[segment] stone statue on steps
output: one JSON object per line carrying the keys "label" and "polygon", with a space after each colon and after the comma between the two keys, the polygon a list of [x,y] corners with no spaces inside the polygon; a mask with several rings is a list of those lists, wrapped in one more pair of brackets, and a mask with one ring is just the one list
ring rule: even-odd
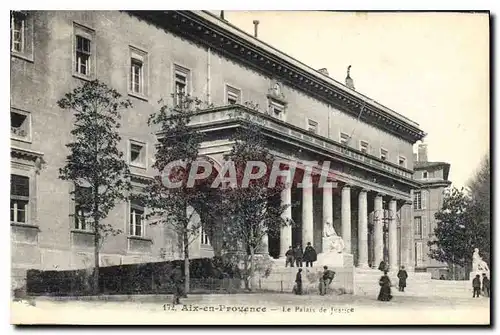
{"label": "stone statue on steps", "polygon": [[485,261],[483,260],[479,254],[479,249],[475,247],[474,252],[472,257],[473,267],[473,273],[486,272],[490,273],[489,272],[489,268]]}
{"label": "stone statue on steps", "polygon": [[343,239],[339,236],[336,233],[332,223],[325,222],[323,233],[323,252],[332,252],[343,253],[345,245]]}

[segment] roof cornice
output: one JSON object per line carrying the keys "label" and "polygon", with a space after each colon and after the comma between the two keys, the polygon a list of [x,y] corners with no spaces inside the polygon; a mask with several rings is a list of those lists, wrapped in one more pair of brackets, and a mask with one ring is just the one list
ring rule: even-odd
{"label": "roof cornice", "polygon": [[380,128],[412,143],[422,139],[426,134],[419,128],[418,124],[388,108],[324,75],[278,50],[244,32],[232,25],[207,12],[199,11],[130,11],[135,16],[141,18],[205,46],[209,47],[229,57],[244,63],[258,71],[263,72],[330,104],[340,110],[357,117],[364,106],[360,119],[363,121]]}

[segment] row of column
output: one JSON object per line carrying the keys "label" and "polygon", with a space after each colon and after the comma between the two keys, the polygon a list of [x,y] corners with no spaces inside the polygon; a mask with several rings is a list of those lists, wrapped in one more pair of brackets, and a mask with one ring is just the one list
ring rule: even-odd
{"label": "row of column", "polygon": [[[368,268],[368,221],[367,190],[362,189],[359,193],[358,198],[358,266],[362,268]],[[313,189],[310,178],[306,178],[303,182],[302,195],[302,245],[305,246],[309,242],[313,243],[313,233],[314,229],[313,220]],[[377,266],[383,260],[384,242],[383,237],[384,215],[382,194],[377,194],[374,203],[374,209],[376,216],[374,222],[374,264]],[[345,246],[345,252],[352,253],[351,244],[351,190],[350,186],[346,185],[342,188],[341,199],[341,237],[343,238]],[[390,269],[394,270],[398,268],[398,250],[397,227],[397,199],[391,199],[389,203],[389,239],[388,244]],[[327,223],[333,224],[333,198],[332,187],[323,187],[323,223]],[[284,256],[290,245],[292,245],[292,229],[289,225],[281,228],[280,243],[280,256]],[[282,204],[291,204],[291,189],[288,187],[281,192],[281,200]],[[288,220],[292,220],[292,210],[290,205],[282,214],[283,219]]]}

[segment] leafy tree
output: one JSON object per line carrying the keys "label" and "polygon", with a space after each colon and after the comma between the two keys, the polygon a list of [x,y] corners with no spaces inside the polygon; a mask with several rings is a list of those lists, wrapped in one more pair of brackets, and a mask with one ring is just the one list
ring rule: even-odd
{"label": "leafy tree", "polygon": [[[200,145],[204,137],[202,133],[189,125],[192,116],[200,110],[201,101],[186,95],[179,96],[180,102],[172,107],[167,105],[162,105],[158,113],[152,114],[147,122],[150,127],[159,128],[158,137],[158,142],[156,146],[154,168],[157,174],[153,180],[146,186],[141,194],[133,196],[143,202],[148,209],[147,217],[152,225],[162,224],[175,232],[179,239],[179,247],[184,256],[185,292],[189,292],[190,281],[189,274],[189,245],[198,237],[200,229],[200,222],[194,222],[196,212],[189,206],[202,202],[205,196],[197,187],[191,187],[187,184],[190,169],[198,158]],[[181,162],[183,166],[168,167],[174,162]],[[172,187],[165,182],[179,183],[180,187]]]}
{"label": "leafy tree", "polygon": [[94,293],[99,294],[98,280],[99,276],[99,250],[106,236],[120,234],[121,230],[115,228],[110,224],[102,222],[117,202],[125,198],[125,193],[131,189],[129,169],[118,146],[121,140],[119,133],[121,112],[131,107],[130,101],[123,99],[117,91],[94,79],[66,94],[58,103],[59,107],[74,112],[74,125],[71,131],[72,141],[66,145],[69,149],[70,153],[67,157],[66,165],[60,169],[60,179],[72,181],[76,187],[71,193],[80,209],[76,215],[75,219],[93,228],[94,236],[94,255],[95,263],[93,275],[93,287]]}
{"label": "leafy tree", "polygon": [[[255,254],[264,246],[263,239],[265,235],[275,236],[279,233],[282,226],[291,223],[284,220],[281,216],[283,212],[289,205],[280,205],[280,194],[284,187],[284,183],[279,182],[273,187],[268,187],[269,174],[265,174],[262,178],[253,180],[247,185],[241,182],[249,161],[263,162],[269,173],[274,162],[274,157],[269,151],[265,138],[259,125],[251,121],[247,121],[244,127],[238,129],[233,138],[235,142],[232,151],[225,156],[226,162],[233,162],[236,174],[236,183],[228,183],[221,189],[222,197],[221,205],[228,218],[224,226],[223,237],[227,249],[242,249],[245,255],[244,259],[246,276],[245,281],[247,288],[254,289],[249,279],[254,278],[255,266]],[[256,174],[260,168],[254,167],[251,172]]]}
{"label": "leafy tree", "polygon": [[473,249],[477,247],[482,249],[489,238],[488,232],[484,229],[484,225],[477,220],[478,212],[476,208],[474,208],[472,199],[463,189],[459,190],[455,188],[451,188],[446,190],[444,197],[443,206],[435,215],[438,224],[434,231],[436,239],[428,242],[428,244],[431,248],[429,255],[433,259],[453,265],[457,265],[466,269],[467,274],[471,266]]}
{"label": "leafy tree", "polygon": [[[491,216],[491,207],[490,209],[491,197],[490,160],[489,156],[483,157],[483,159],[475,175],[468,183],[468,189],[471,197],[472,207],[475,213],[475,219],[483,232],[486,236],[490,236]],[[483,243],[479,248],[481,252],[481,255],[485,261],[489,263],[490,255],[490,238],[485,238]]]}

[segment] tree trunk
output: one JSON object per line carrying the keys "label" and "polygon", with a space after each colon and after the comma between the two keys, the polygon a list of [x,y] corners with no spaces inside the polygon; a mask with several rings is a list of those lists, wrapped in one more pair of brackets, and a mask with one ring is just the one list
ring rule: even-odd
{"label": "tree trunk", "polygon": [[185,294],[189,294],[190,284],[190,274],[189,267],[190,263],[189,258],[189,247],[188,234],[186,230],[184,230],[183,235],[183,239],[184,259],[184,264],[185,284]]}
{"label": "tree trunk", "polygon": [[250,250],[250,291],[254,291],[255,282],[254,277],[255,264],[254,255],[255,253],[254,248],[251,247]]}
{"label": "tree trunk", "polygon": [[95,222],[94,231],[94,262],[93,283],[93,293],[98,296],[100,292],[99,287],[99,265],[100,267],[99,260],[99,240],[98,227],[97,222]]}

